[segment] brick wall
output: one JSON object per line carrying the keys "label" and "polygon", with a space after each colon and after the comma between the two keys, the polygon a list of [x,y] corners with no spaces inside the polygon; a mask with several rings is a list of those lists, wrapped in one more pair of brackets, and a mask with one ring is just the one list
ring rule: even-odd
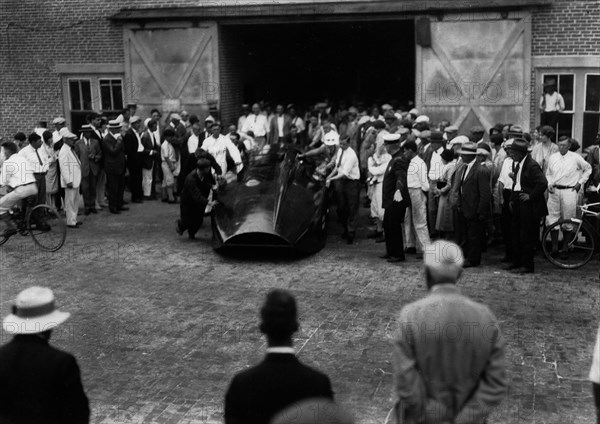
{"label": "brick wall", "polygon": [[[60,77],[55,71],[55,63],[124,63],[121,26],[112,23],[106,19],[123,8],[194,6],[201,4],[200,0],[172,0],[167,3],[162,0],[98,0],[91,1],[73,0],[1,0],[0,8],[0,136],[8,138],[19,130],[31,130],[40,119],[50,120],[63,112],[63,89]],[[552,8],[535,12],[533,16],[533,36],[532,55],[600,55],[600,0],[556,0]],[[229,122],[231,108],[238,105],[241,94],[235,84],[234,66],[226,66],[236,61],[221,45],[220,52],[222,62],[220,69],[223,87],[223,119]],[[532,117],[535,110],[532,105]]]}
{"label": "brick wall", "polygon": [[[554,0],[552,7],[533,12],[532,27],[532,56],[581,56],[600,55],[600,0]],[[535,117],[538,112],[536,99],[541,96],[540,87],[540,82],[536,81],[534,72],[532,68],[531,83],[533,89],[530,116],[531,128],[534,127]]]}
{"label": "brick wall", "polygon": [[226,27],[219,28],[219,66],[220,96],[221,116],[222,124],[226,126],[236,122],[239,115],[240,106],[243,101],[242,84],[238,76],[238,70],[239,68],[237,58],[241,53],[236,47],[234,36]]}

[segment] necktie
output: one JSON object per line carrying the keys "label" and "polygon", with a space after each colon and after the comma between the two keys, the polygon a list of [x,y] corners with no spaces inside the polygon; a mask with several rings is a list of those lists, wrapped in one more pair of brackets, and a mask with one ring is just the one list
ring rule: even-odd
{"label": "necktie", "polygon": [[39,162],[40,166],[43,166],[43,163],[37,149],[34,149],[35,152]]}
{"label": "necktie", "polygon": [[512,190],[514,191],[517,181],[518,173],[520,169],[520,163],[514,163],[513,166],[513,185]]}
{"label": "necktie", "polygon": [[339,168],[341,164],[343,155],[344,154],[344,150],[341,150],[339,159],[338,160],[337,167]]}

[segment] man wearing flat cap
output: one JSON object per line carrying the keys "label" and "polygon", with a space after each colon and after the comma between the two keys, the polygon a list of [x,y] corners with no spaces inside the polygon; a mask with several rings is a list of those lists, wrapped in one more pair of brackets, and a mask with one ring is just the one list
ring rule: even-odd
{"label": "man wearing flat cap", "polygon": [[539,233],[540,219],[548,214],[547,206],[544,195],[548,184],[540,165],[528,154],[528,142],[523,139],[515,139],[510,147],[509,154],[513,161],[512,172],[510,176],[513,182],[510,204],[511,214],[511,241],[513,246],[511,258],[512,262],[506,269],[519,273],[534,273],[534,256]]}
{"label": "man wearing flat cap", "polygon": [[[391,157],[385,172],[382,185],[382,205],[384,209],[384,213],[383,226],[385,234],[386,252],[381,258],[386,259],[390,262],[400,262],[405,260],[405,255],[403,241],[403,223],[407,207],[410,203],[410,196],[407,183],[407,174],[409,165],[409,161],[404,157],[401,147],[402,136],[399,134],[389,134],[384,137],[385,148]],[[405,134],[409,131],[404,131]]]}
{"label": "man wearing flat cap", "polygon": [[82,385],[79,367],[75,358],[70,354],[50,346],[48,341],[54,328],[62,324],[69,318],[70,314],[56,309],[54,295],[50,289],[41,287],[30,287],[19,293],[12,308],[12,313],[3,320],[3,331],[15,335],[11,341],[0,348],[0,423],[85,424],[89,422],[90,413],[88,400]]}
{"label": "man wearing flat cap", "polygon": [[324,374],[301,363],[296,356],[293,346],[292,336],[299,328],[296,300],[288,291],[275,289],[269,292],[260,312],[261,319],[260,330],[266,337],[268,347],[265,359],[259,364],[237,374],[232,380],[225,396],[224,418],[226,424],[268,424],[275,414],[293,403],[310,398],[325,398],[333,401],[333,394],[329,378]]}
{"label": "man wearing flat cap", "polygon": [[491,412],[505,397],[507,390],[506,368],[504,359],[505,345],[497,319],[487,306],[475,302],[462,294],[455,284],[462,274],[463,254],[459,246],[447,240],[438,240],[427,247],[424,256],[425,278],[429,295],[402,308],[399,315],[397,329],[394,335],[393,356],[393,366],[394,388],[397,400],[395,407],[398,423],[441,423],[482,424]]}

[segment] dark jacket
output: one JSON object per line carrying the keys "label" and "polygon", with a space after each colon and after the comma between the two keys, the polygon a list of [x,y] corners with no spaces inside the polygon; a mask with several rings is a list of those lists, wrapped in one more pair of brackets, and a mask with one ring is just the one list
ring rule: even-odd
{"label": "dark jacket", "polygon": [[529,194],[534,213],[538,216],[546,216],[548,212],[547,206],[544,194],[547,188],[547,180],[539,164],[529,155],[527,155],[521,173],[521,191],[525,193]]}
{"label": "dark jacket", "polygon": [[460,212],[466,219],[487,218],[491,213],[491,175],[490,170],[476,161],[467,175],[461,186],[463,175],[467,168],[466,165],[462,167],[459,175],[457,175],[458,193],[457,206]]}
{"label": "dark jacket", "polygon": [[211,173],[207,174],[202,180],[197,172],[191,172],[186,176],[181,195],[181,203],[199,206],[201,206],[203,210],[208,201],[210,191],[215,182]]}
{"label": "dark jacket", "polygon": [[143,155],[138,154],[138,139],[133,128],[130,128],[125,134],[123,138],[125,150],[125,153],[127,157],[127,164],[128,168],[132,166],[135,167],[141,166],[141,156]]}
{"label": "dark jacket", "polygon": [[[100,142],[94,137],[90,136],[89,142],[90,144],[89,148],[87,147],[84,139],[81,139],[76,142],[74,149],[81,162],[81,172],[83,177],[87,177],[91,173],[96,176],[99,174],[101,168],[102,154]],[[94,159],[89,158],[90,153],[94,155]]]}
{"label": "dark jacket", "polygon": [[51,346],[44,340],[35,335],[17,335],[11,341],[0,348],[0,422],[4,424],[63,424],[88,423],[90,414],[88,401],[82,386],[79,367],[74,357]]}
{"label": "dark jacket", "polygon": [[267,424],[274,415],[286,407],[300,400],[316,397],[334,398],[329,378],[324,374],[301,363],[294,354],[278,353],[269,353],[261,363],[236,375],[230,385],[225,397],[225,424]]}
{"label": "dark jacket", "polygon": [[156,144],[153,140],[148,130],[143,133],[141,138],[142,144],[144,148],[142,155],[142,167],[145,169],[152,169],[153,165],[157,160],[157,158],[160,159],[160,140],[156,140]]}
{"label": "dark jacket", "polygon": [[382,205],[384,209],[391,206],[393,202],[393,198],[396,190],[400,190],[403,198],[402,204],[409,206],[410,204],[410,197],[407,184],[407,174],[409,162],[403,155],[401,149],[392,156],[383,178],[382,195]]}
{"label": "dark jacket", "polygon": [[204,150],[200,149],[193,154],[188,156],[185,163],[182,163],[180,175],[184,175],[187,176],[191,172],[195,170],[197,166],[197,161],[202,158],[208,159],[211,163],[211,167],[217,175],[222,175],[222,170],[214,157],[209,153]]}
{"label": "dark jacket", "polygon": [[118,141],[111,132],[104,139],[102,145],[104,155],[104,169],[107,174],[116,175],[123,175],[125,171],[125,158],[124,145],[123,141]]}

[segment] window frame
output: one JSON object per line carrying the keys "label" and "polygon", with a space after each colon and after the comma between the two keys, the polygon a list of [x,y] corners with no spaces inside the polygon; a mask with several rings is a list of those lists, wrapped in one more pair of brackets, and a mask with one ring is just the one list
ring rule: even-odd
{"label": "window frame", "polygon": [[66,86],[68,91],[69,109],[69,114],[73,111],[81,112],[84,111],[91,111],[95,109],[84,109],[83,106],[84,104],[81,84],[78,84],[79,88],[79,98],[82,108],[77,110],[73,109],[71,102],[72,99],[71,94],[71,87],[70,83],[73,81],[88,81],[90,85],[90,95],[92,107],[94,106],[93,85],[92,78],[86,77],[69,77],[66,79],[67,83]]}
{"label": "window frame", "polygon": [[583,91],[584,95],[583,108],[583,112],[586,113],[600,113],[600,103],[599,105],[599,109],[597,110],[587,110],[586,107],[587,94],[588,82],[588,76],[593,75],[591,76],[596,76],[600,77],[600,72],[585,72],[584,75],[584,86]]}
{"label": "window frame", "polygon": [[[568,110],[566,109],[559,113],[562,115],[571,115],[571,124],[570,137],[575,139],[576,129],[576,123],[577,99],[577,71],[548,70],[540,72],[540,79],[542,86],[546,76],[557,76],[557,91],[560,95],[560,75],[573,75],[573,85],[572,89],[573,91],[572,108],[574,109]],[[540,96],[537,100],[537,105],[539,105]],[[542,91],[542,97],[544,94],[543,89]],[[538,108],[538,116],[540,112]],[[536,122],[538,122],[536,118]]]}
{"label": "window frame", "polygon": [[[102,110],[102,99],[101,84],[102,80],[109,81],[119,80],[121,85],[121,105],[122,105],[121,109],[125,108],[124,82],[124,77],[112,77],[98,76],[97,81],[98,98],[99,108],[98,110]],[[114,106],[114,100],[113,96],[112,83],[110,86],[111,106]],[[113,111],[120,109],[113,108]]]}

